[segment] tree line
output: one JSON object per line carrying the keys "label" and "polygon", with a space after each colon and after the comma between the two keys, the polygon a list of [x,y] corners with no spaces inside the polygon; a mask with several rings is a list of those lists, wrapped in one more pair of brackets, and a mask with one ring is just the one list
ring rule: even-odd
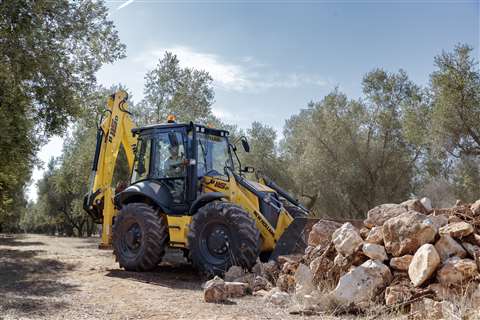
{"label": "tree line", "polygon": [[[426,86],[420,86],[410,80],[405,70],[389,72],[380,68],[370,71],[362,79],[362,97],[353,100],[336,88],[319,101],[311,101],[285,121],[283,132],[279,137],[273,128],[256,121],[248,128],[239,128],[214,116],[212,109],[214,98],[213,78],[206,71],[181,67],[177,56],[168,51],[145,76],[144,98],[130,107],[137,125],[163,122],[168,114],[176,114],[179,122],[194,121],[228,129],[233,137],[244,135],[249,139],[252,152],[241,154],[242,164],[255,167],[257,171],[270,177],[297,197],[318,216],[343,217],[364,217],[369,208],[382,203],[399,202],[411,197],[429,196],[436,206],[449,206],[457,199],[473,201],[480,197],[480,175],[478,155],[480,151],[480,74],[470,46],[461,44],[433,58],[435,67]],[[97,228],[82,209],[83,197],[86,193],[95,143],[96,120],[103,112],[107,96],[119,88],[129,90],[120,84],[110,88],[99,87],[95,81],[95,73],[103,64],[123,58],[125,51],[101,1],[85,1],[78,3],[67,1],[22,1],[0,3],[0,69],[0,123],[5,132],[0,144],[0,231],[22,231],[83,236],[93,234]],[[43,177],[37,182],[38,196],[36,202],[28,202],[24,194],[33,168],[38,162],[35,155],[39,148],[55,133],[65,136],[63,150],[47,164]],[[124,154],[120,153],[114,182],[128,180],[128,171]]]}

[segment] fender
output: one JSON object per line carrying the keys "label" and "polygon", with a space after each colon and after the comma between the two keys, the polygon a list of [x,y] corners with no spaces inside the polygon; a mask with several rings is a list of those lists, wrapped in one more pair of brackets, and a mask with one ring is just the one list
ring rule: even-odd
{"label": "fender", "polygon": [[120,207],[124,204],[135,202],[139,202],[139,199],[143,199],[146,198],[150,200],[160,208],[164,212],[168,214],[171,210],[173,202],[172,196],[168,188],[160,182],[153,180],[147,181],[141,181],[134,184],[128,187],[120,193],[116,195],[116,204]]}
{"label": "fender", "polygon": [[210,202],[224,198],[228,198],[229,197],[225,194],[221,192],[208,192],[200,195],[192,204],[189,211],[189,215],[193,215],[199,208],[205,205]]}

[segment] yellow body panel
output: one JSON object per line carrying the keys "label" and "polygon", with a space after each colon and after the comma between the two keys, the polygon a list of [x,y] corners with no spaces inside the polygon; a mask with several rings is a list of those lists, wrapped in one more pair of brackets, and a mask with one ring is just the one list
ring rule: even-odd
{"label": "yellow body panel", "polygon": [[[257,196],[245,188],[238,184],[234,177],[232,175],[229,181],[211,177],[204,177],[204,192],[224,192],[227,196],[229,201],[234,203],[240,206],[250,214],[261,234],[262,242],[262,246],[261,251],[270,251],[274,249],[276,242],[293,220],[289,213],[284,208],[281,213],[275,230],[272,226],[263,216],[260,211],[259,200]],[[250,181],[248,182],[256,189],[260,191],[273,192],[273,190],[264,185]]]}
{"label": "yellow body panel", "polygon": [[192,219],[192,216],[180,216],[166,215],[168,225],[170,246],[174,247],[185,248],[187,247],[187,237],[189,229],[189,225]]}

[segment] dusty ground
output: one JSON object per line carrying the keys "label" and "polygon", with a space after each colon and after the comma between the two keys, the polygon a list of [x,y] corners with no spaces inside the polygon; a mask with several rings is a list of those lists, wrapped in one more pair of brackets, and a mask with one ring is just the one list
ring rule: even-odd
{"label": "dusty ground", "polygon": [[[154,272],[144,273],[128,272],[118,268],[111,251],[97,250],[98,238],[87,239],[52,237],[37,235],[21,235],[12,236],[0,235],[0,319],[177,319],[302,319],[302,316],[290,315],[286,309],[266,305],[260,298],[249,296],[233,300],[228,304],[208,304],[203,302],[202,280],[192,268],[183,259],[180,253],[169,252],[160,266]],[[319,317],[307,317],[311,319]]]}

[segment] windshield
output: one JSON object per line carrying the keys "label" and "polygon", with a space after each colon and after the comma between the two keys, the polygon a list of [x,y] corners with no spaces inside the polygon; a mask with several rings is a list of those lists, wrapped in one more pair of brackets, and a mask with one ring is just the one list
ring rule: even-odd
{"label": "windshield", "polygon": [[207,135],[203,133],[198,133],[198,169],[197,173],[199,178],[206,175],[211,176],[226,176],[225,169],[226,166],[234,168],[230,157],[227,138],[213,135]]}

